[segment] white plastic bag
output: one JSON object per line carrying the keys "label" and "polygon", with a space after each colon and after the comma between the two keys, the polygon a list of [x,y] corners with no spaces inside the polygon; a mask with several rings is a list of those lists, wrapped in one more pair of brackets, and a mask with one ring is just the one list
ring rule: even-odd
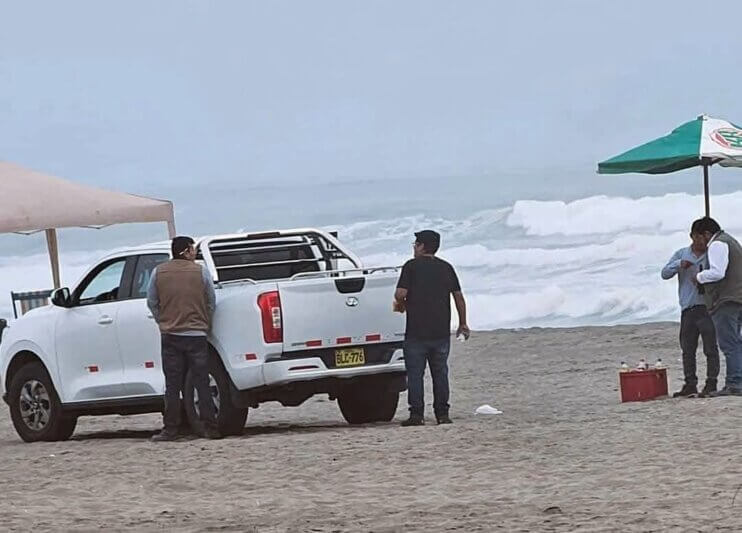
{"label": "white plastic bag", "polygon": [[503,412],[493,407],[488,404],[486,404],[479,407],[475,410],[475,414],[491,415],[502,414]]}

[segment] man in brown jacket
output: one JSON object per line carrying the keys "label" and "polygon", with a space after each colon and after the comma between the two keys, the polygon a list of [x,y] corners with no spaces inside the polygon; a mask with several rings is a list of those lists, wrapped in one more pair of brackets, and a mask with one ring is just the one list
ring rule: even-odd
{"label": "man in brown jacket", "polygon": [[147,304],[158,324],[161,334],[162,365],[165,376],[165,394],[164,429],[152,439],[156,441],[171,441],[178,438],[178,428],[181,422],[181,398],[186,368],[190,369],[194,386],[198,394],[200,418],[203,426],[203,436],[210,438],[220,438],[217,427],[216,412],[209,385],[208,363],[209,357],[207,337],[215,307],[215,294],[212,280],[207,270],[194,262],[197,255],[194,239],[188,237],[175,237],[171,244],[172,260],[158,266],[153,273],[148,287]]}

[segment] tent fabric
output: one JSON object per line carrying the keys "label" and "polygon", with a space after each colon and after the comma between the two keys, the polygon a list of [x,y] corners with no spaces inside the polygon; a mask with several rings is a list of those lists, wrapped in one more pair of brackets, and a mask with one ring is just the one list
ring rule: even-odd
{"label": "tent fabric", "polygon": [[9,162],[0,161],[0,233],[31,232],[56,228],[77,227],[99,227],[122,223],[167,222],[171,235],[174,231],[174,207],[170,201],[153,199],[84,185],[24,168]]}

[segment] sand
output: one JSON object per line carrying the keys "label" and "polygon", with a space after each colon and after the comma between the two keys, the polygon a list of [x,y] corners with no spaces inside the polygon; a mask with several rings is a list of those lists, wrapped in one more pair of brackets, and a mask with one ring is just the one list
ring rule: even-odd
{"label": "sand", "polygon": [[[0,418],[0,530],[46,530],[313,531],[739,531],[742,527],[742,398],[666,400],[619,404],[616,370],[620,360],[637,361],[640,356],[661,357],[668,364],[671,390],[679,388],[681,374],[675,323],[624,327],[478,332],[464,345],[454,342],[451,364],[453,425],[437,427],[433,422],[422,428],[401,428],[397,424],[407,413],[401,406],[395,423],[357,427],[345,426],[335,403],[319,397],[296,409],[267,404],[250,413],[244,436],[217,441],[198,440],[155,444],[147,440],[160,424],[159,416],[83,418],[71,442],[24,444],[16,437],[5,408]],[[504,411],[499,415],[474,415],[475,408],[486,403]]]}

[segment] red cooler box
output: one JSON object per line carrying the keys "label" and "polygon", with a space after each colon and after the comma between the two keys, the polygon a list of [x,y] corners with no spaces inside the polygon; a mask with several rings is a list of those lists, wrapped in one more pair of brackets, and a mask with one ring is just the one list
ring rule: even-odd
{"label": "red cooler box", "polygon": [[665,368],[660,369],[634,370],[619,373],[620,380],[621,402],[641,401],[648,400],[668,395],[667,373]]}

